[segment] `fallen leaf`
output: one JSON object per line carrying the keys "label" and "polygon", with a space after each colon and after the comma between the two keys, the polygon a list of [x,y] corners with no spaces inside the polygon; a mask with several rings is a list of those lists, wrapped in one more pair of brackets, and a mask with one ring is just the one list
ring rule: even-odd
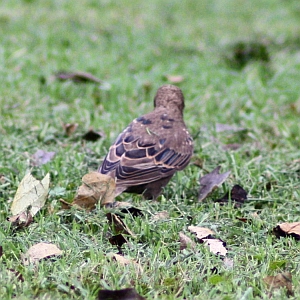
{"label": "fallen leaf", "polygon": [[36,179],[28,172],[22,180],[18,188],[16,193],[11,207],[11,211],[13,216],[9,218],[9,221],[20,227],[28,226],[31,223],[32,219],[40,209],[44,206],[49,190],[50,177],[49,173],[40,181]]}
{"label": "fallen leaf", "polygon": [[70,203],[61,198],[58,200],[60,201],[62,205],[62,209],[67,209],[65,210],[70,209],[71,209],[72,205],[72,203]]}
{"label": "fallen leaf", "polygon": [[71,80],[76,83],[97,83],[101,84],[103,82],[98,78],[89,73],[85,72],[66,72],[62,71],[56,73],[55,76],[57,79],[62,81]]}
{"label": "fallen leaf", "polygon": [[215,129],[217,133],[223,132],[226,131],[230,131],[235,132],[247,130],[244,128],[233,125],[217,123]]}
{"label": "fallen leaf", "polygon": [[113,245],[118,246],[116,247],[121,248],[123,244],[127,243],[127,241],[122,234],[117,234],[119,235],[115,235],[109,238],[109,242]]}
{"label": "fallen leaf", "polygon": [[108,257],[113,259],[122,265],[128,265],[133,263],[133,260],[128,259],[123,256],[123,255],[112,253],[108,253],[107,256]]}
{"label": "fallen leaf", "polygon": [[53,159],[56,153],[54,152],[49,152],[42,150],[38,150],[32,155],[31,160],[32,158],[32,165],[35,166],[40,166],[47,163]]}
{"label": "fallen leaf", "polygon": [[239,185],[234,185],[230,192],[229,191],[220,199],[214,201],[222,204],[227,203],[229,200],[230,199],[235,202],[234,206],[237,207],[239,207],[245,202],[243,201],[247,200],[247,192]]}
{"label": "fallen leaf", "polygon": [[121,201],[116,201],[112,204],[114,204],[113,207],[114,208],[124,208],[131,207],[132,205],[132,203],[123,201],[119,202]]}
{"label": "fallen leaf", "polygon": [[174,83],[180,83],[184,81],[184,77],[180,75],[167,75],[166,77],[169,82]]}
{"label": "fallen leaf", "polygon": [[201,240],[210,236],[213,236],[215,233],[211,230],[207,228],[203,227],[193,226],[189,226],[188,229],[190,232],[195,233],[196,233],[197,238]]}
{"label": "fallen leaf", "polygon": [[27,252],[23,256],[23,263],[24,265],[28,265],[31,263],[36,263],[40,260],[51,256],[57,256],[62,254],[63,253],[56,245],[48,243],[38,243],[29,248]]}
{"label": "fallen leaf", "polygon": [[65,123],[67,124],[63,124],[63,128],[65,133],[67,136],[71,136],[76,130],[78,126],[78,124],[76,123]]}
{"label": "fallen leaf", "polygon": [[233,269],[234,265],[234,264],[233,260],[227,257],[226,256],[223,260],[223,264],[225,268],[229,269]]}
{"label": "fallen leaf", "polygon": [[188,228],[192,233],[196,233],[196,235],[200,243],[203,243],[208,246],[211,252],[215,254],[224,256],[227,254],[226,243],[223,241],[219,239],[214,238],[213,236],[215,233],[211,230],[207,228],[203,227],[193,226],[189,226]]}
{"label": "fallen leaf", "polygon": [[[270,293],[272,293],[274,289],[282,288],[286,288],[288,297],[293,295],[292,276],[290,272],[283,272],[285,273],[280,273],[275,276],[268,276],[263,279],[264,281],[267,285],[270,290]],[[271,295],[272,294],[268,295],[271,296]]]}
{"label": "fallen leaf", "polygon": [[296,239],[296,240],[300,240],[300,222],[294,222],[292,223],[282,223],[276,226],[273,230],[273,232],[276,236],[277,237],[286,237],[290,236]]}
{"label": "fallen leaf", "polygon": [[114,290],[100,290],[98,293],[98,300],[145,300],[147,299],[143,297],[138,294],[135,289],[131,288],[126,288],[128,289]]}
{"label": "fallen leaf", "polygon": [[198,199],[199,202],[203,201],[208,195],[226,180],[230,173],[230,171],[228,171],[222,174],[219,174],[219,169],[220,171],[221,166],[219,166],[210,173],[200,178],[200,189]]}
{"label": "fallen leaf", "polygon": [[180,250],[184,250],[185,249],[190,248],[194,251],[196,247],[196,245],[194,241],[187,236],[182,232],[179,232],[180,244]]}
{"label": "fallen leaf", "polygon": [[238,149],[242,147],[242,144],[236,143],[232,143],[230,144],[226,144],[222,146],[222,149],[225,150],[233,150],[233,151]]}
{"label": "fallen leaf", "polygon": [[236,219],[244,223],[252,223],[251,219],[243,217],[236,217]]}
{"label": "fallen leaf", "polygon": [[135,236],[126,225],[118,215],[114,213],[107,213],[106,216],[109,222],[109,223],[113,230],[114,231],[119,234],[120,233],[126,234],[135,237]]}
{"label": "fallen leaf", "polygon": [[9,217],[8,220],[9,221],[13,224],[12,225],[18,228],[22,228],[27,227],[33,222],[33,218],[31,213],[30,211],[26,211],[19,214]]}
{"label": "fallen leaf", "polygon": [[5,176],[4,174],[0,174],[0,182],[1,184],[5,184],[8,180]]}
{"label": "fallen leaf", "polygon": [[225,256],[227,254],[226,243],[223,241],[219,239],[214,239],[211,238],[207,239],[203,239],[204,244],[208,246],[211,252],[217,255]]}
{"label": "fallen leaf", "polygon": [[91,129],[83,135],[82,138],[85,140],[94,142],[103,137],[104,137],[104,134],[101,132],[97,132],[92,129]]}
{"label": "fallen leaf", "polygon": [[94,209],[97,203],[104,205],[114,202],[115,194],[115,183],[114,179],[106,175],[96,172],[92,172],[83,176],[82,180],[83,184],[79,188],[72,204],[73,206],[75,205],[90,211]]}
{"label": "fallen leaf", "polygon": [[167,219],[169,218],[169,213],[166,211],[162,211],[160,212],[159,212],[153,215],[152,219],[154,220],[152,221],[155,221]]}
{"label": "fallen leaf", "polygon": [[133,217],[143,217],[144,215],[142,211],[142,210],[139,209],[134,207],[126,207],[120,210],[120,212],[124,214],[129,214]]}
{"label": "fallen leaf", "polygon": [[125,258],[123,255],[112,253],[108,253],[107,256],[109,258],[111,258],[116,261],[121,265],[126,266],[131,265],[135,268],[138,273],[139,271],[139,273],[143,271],[143,268],[135,261],[134,260]]}

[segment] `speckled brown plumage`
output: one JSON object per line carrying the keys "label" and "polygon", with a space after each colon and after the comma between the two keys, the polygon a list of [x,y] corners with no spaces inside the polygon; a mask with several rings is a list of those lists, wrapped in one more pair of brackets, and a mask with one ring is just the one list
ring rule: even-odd
{"label": "speckled brown plumage", "polygon": [[118,137],[115,142],[110,148],[108,153],[98,171],[103,174],[106,174],[116,179],[116,196],[124,192],[143,194],[146,199],[156,199],[160,194],[162,189],[169,181],[176,171],[184,169],[188,164],[192,155],[193,149],[193,141],[187,129],[183,120],[184,98],[182,92],[178,87],[171,85],[164,85],[158,89],[154,102],[155,107],[153,111],[134,120]]}

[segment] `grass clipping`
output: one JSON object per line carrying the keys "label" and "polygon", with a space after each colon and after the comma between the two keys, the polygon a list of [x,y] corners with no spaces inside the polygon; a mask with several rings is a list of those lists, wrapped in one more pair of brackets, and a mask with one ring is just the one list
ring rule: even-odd
{"label": "grass clipping", "polygon": [[114,179],[106,175],[96,172],[92,172],[83,176],[82,181],[82,185],[78,189],[77,193],[71,206],[77,206],[85,209],[89,211],[93,210],[96,206],[97,202],[98,203],[103,206],[114,202],[115,196],[115,183]]}

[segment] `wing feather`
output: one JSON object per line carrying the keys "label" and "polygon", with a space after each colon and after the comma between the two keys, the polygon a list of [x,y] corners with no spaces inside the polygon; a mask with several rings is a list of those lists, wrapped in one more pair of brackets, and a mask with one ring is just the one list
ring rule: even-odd
{"label": "wing feather", "polygon": [[148,127],[149,133],[145,135],[139,134],[140,130],[135,130],[135,126],[146,126],[151,128],[151,124],[144,118],[139,121],[143,123],[138,123],[137,119],[128,126],[118,137],[115,142],[110,148],[108,153],[99,169],[100,173],[111,175],[116,178],[117,186],[126,187],[146,184],[150,182],[156,181],[166,177],[172,176],[175,172],[184,168],[189,162],[193,148],[191,143],[188,143],[183,147],[176,151],[172,146],[172,142],[170,141],[173,137],[160,136],[156,134],[152,134]]}

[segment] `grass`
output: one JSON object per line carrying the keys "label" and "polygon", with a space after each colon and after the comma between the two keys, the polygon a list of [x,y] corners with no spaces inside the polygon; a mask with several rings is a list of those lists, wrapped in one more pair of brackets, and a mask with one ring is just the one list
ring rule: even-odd
{"label": "grass", "polygon": [[[292,239],[276,239],[270,232],[280,222],[299,221],[300,91],[299,21],[300,7],[298,1],[252,1],[248,3],[237,0],[191,1],[113,1],[3,0],[0,10],[0,91],[0,172],[4,177],[0,184],[0,242],[4,254],[1,258],[1,282],[0,293],[4,299],[95,299],[98,289],[116,289],[132,287],[148,299],[269,299],[269,290],[262,278],[286,270],[293,274],[294,295],[291,299],[300,299],[299,243]],[[124,221],[136,237],[122,248],[125,256],[136,260],[142,267],[142,272],[131,266],[123,267],[107,259],[107,254],[118,250],[107,241],[112,233],[102,208],[89,213],[74,210],[61,212],[58,199],[62,197],[71,201],[83,175],[97,168],[117,134],[134,118],[151,110],[156,89],[167,82],[166,75],[183,75],[184,81],[178,84],[183,90],[186,100],[185,121],[195,139],[195,155],[193,162],[200,161],[202,169],[192,164],[172,180],[157,203],[144,201],[138,196],[124,194],[120,198],[143,210],[144,217],[135,218],[127,214]],[[35,221],[26,229],[15,231],[6,220],[10,213],[11,201],[22,178],[31,167],[29,158],[38,149],[57,152],[54,160],[31,171],[39,180],[49,171],[51,175],[51,188],[46,207],[35,217]],[[227,242],[228,255],[234,262],[234,269],[227,269],[221,260],[199,243],[196,254],[189,250],[179,251],[179,231],[187,233],[189,224],[208,227],[216,231],[216,236]],[[220,165],[223,171],[231,170],[231,177],[203,203],[197,203],[198,178]],[[64,255],[56,259],[43,260],[36,266],[22,266],[21,255],[31,246],[42,241],[55,243],[64,251]],[[105,86],[54,81],[53,74],[61,70],[89,72],[106,82]],[[241,209],[234,209],[232,204],[220,206],[212,201],[219,198],[235,184],[241,184],[249,193],[249,200]],[[257,43],[266,47],[270,60],[265,62],[251,53],[243,67],[235,59],[236,46],[240,43],[247,45]],[[89,128],[104,131],[105,137],[96,142],[85,142],[80,138]],[[215,123],[229,124],[245,128],[242,132],[216,132]],[[79,123],[77,131],[70,137],[64,136],[62,123]],[[170,214],[166,220],[154,222],[151,216],[166,209]],[[272,299],[284,299],[287,293],[282,289],[273,293]],[[237,151],[223,150],[222,145],[240,143]],[[8,269],[18,270],[24,278],[23,283]],[[236,217],[252,218],[252,223],[242,223]]]}

